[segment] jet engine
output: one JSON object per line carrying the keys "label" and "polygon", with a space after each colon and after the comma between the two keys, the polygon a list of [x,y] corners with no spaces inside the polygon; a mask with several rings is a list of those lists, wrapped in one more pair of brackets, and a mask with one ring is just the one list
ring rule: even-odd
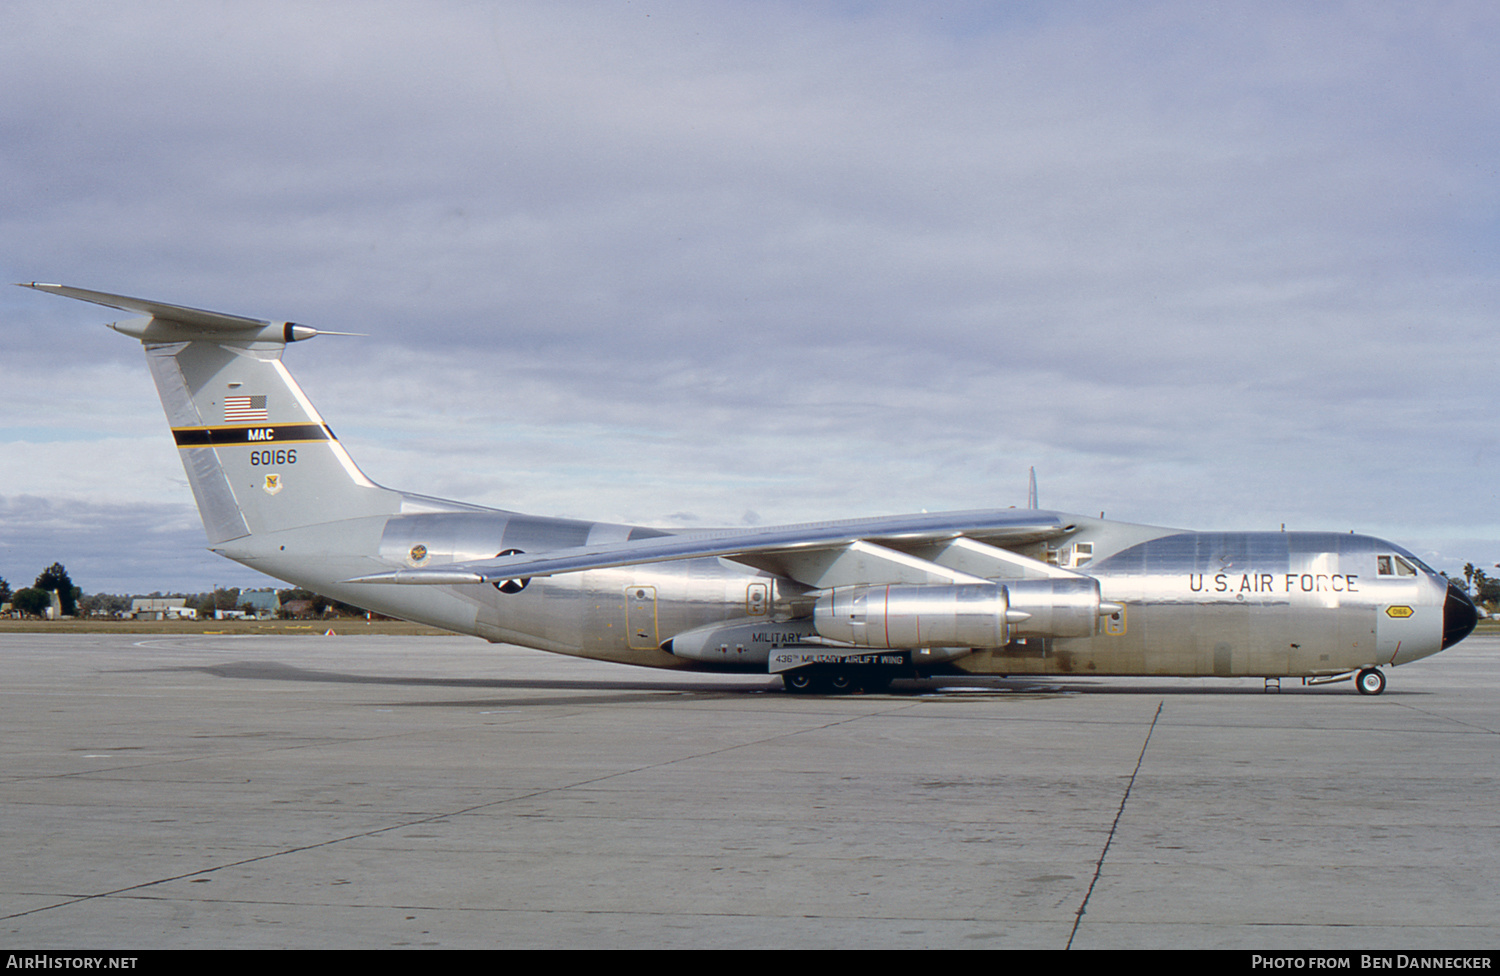
{"label": "jet engine", "polygon": [[813,628],[822,638],[858,647],[881,648],[952,647],[1000,647],[1019,637],[1087,637],[1096,633],[1099,616],[1119,611],[1119,606],[1102,602],[1097,579],[1082,577],[1035,580],[1015,580],[1004,583],[860,585],[834,588],[820,597],[814,607]]}
{"label": "jet engine", "polygon": [[1027,618],[1014,621],[1011,637],[1090,637],[1098,632],[1099,618],[1121,611],[1120,605],[1102,601],[1098,580],[1087,577],[1015,580],[1003,584],[1008,592],[1010,614],[1025,613]]}

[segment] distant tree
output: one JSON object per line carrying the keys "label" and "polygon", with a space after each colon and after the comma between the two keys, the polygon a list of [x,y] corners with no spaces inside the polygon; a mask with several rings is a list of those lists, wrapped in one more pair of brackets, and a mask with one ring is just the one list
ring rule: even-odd
{"label": "distant tree", "polygon": [[[307,589],[299,587],[277,591],[282,608],[278,615],[283,619],[307,615],[321,617],[333,615],[344,616],[364,616],[368,611],[364,608],[332,599]],[[303,614],[287,609],[287,604],[295,601],[310,601],[310,606]]]}
{"label": "distant tree", "polygon": [[61,613],[65,616],[75,616],[77,611],[77,590],[62,564],[55,562],[38,576],[34,585],[36,589],[57,593],[61,606]]}
{"label": "distant tree", "polygon": [[10,602],[12,594],[11,588],[5,579],[0,578],[0,603]]}
{"label": "distant tree", "polygon": [[1475,573],[1474,585],[1476,593],[1476,600],[1480,603],[1493,606],[1500,603],[1500,578],[1490,578],[1480,570]]}
{"label": "distant tree", "polygon": [[14,593],[11,599],[12,607],[26,616],[44,616],[51,603],[51,597],[48,591],[38,588],[25,588]]}
{"label": "distant tree", "polygon": [[303,619],[309,617],[321,617],[327,607],[327,599],[312,591],[299,587],[277,591],[281,609],[277,615],[282,619]]}
{"label": "distant tree", "polygon": [[231,588],[217,588],[210,594],[203,595],[196,600],[189,599],[190,603],[198,608],[200,617],[213,617],[217,611],[224,611],[237,609],[240,591],[238,587]]}

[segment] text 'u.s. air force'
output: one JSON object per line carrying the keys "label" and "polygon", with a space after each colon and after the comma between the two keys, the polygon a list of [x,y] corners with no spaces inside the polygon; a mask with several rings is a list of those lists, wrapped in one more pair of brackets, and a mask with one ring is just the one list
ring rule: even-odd
{"label": "text 'u.s. air force'", "polygon": [[1190,573],[1187,578],[1191,592],[1232,593],[1345,593],[1358,593],[1357,582],[1359,578],[1357,574],[1288,573],[1284,574],[1263,573],[1249,574],[1218,573],[1212,576]]}

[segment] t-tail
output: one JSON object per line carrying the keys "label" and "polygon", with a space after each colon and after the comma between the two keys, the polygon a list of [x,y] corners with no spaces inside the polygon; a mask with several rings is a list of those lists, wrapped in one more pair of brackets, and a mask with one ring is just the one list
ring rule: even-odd
{"label": "t-tail", "polygon": [[326,333],[293,323],[258,320],[52,284],[30,283],[30,288],[144,315],[109,326],[142,344],[211,545],[217,547],[234,540],[317,524],[393,513],[401,509],[401,494],[375,484],[360,471],[280,360],[286,344]]}

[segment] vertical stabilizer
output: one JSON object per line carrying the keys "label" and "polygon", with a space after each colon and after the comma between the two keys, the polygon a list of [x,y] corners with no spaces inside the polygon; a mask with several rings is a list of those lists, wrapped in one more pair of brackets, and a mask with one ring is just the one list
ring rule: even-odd
{"label": "vertical stabilizer", "polygon": [[392,513],[399,509],[400,495],[373,483],[360,471],[280,361],[286,343],[319,334],[316,330],[290,323],[274,323],[55,285],[30,285],[37,289],[148,315],[110,326],[141,341],[211,545],[240,537],[353,518]]}

